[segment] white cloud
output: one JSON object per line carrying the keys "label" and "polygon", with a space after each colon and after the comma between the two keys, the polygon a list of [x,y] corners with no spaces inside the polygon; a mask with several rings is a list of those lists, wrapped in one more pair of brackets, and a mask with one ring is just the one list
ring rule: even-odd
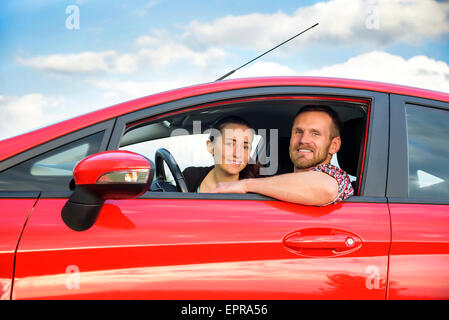
{"label": "white cloud", "polygon": [[146,35],[139,37],[138,38],[134,40],[134,44],[139,47],[148,47],[158,45],[161,43],[160,39],[157,37]]}
{"label": "white cloud", "polygon": [[411,86],[449,93],[449,67],[446,62],[433,59],[426,56],[416,56],[406,59],[400,56],[381,51],[372,51],[372,52],[361,54],[353,57],[342,63],[328,66],[301,74],[286,66],[274,62],[260,61],[231,75],[230,78],[254,77],[263,76],[290,76],[295,75],[331,77],[355,79],[375,81]]}
{"label": "white cloud", "polygon": [[151,35],[144,35],[134,39],[133,44],[139,49],[135,54],[142,65],[149,65],[153,70],[157,70],[181,61],[187,62],[197,67],[206,67],[222,59],[228,55],[224,50],[214,47],[195,49],[191,46],[186,45],[183,41],[176,41],[176,37],[171,35],[165,29],[155,29],[151,31]]}
{"label": "white cloud", "polygon": [[195,44],[245,47],[263,50],[275,45],[305,28],[319,21],[319,26],[302,35],[302,40],[291,42],[289,46],[301,47],[308,43],[337,44],[346,44],[363,43],[373,45],[385,45],[401,41],[414,42],[442,35],[449,33],[449,3],[430,0],[333,0],[326,2],[320,2],[310,6],[300,8],[290,15],[280,11],[272,14],[252,14],[237,16],[231,15],[217,19],[211,22],[200,22],[196,20],[189,23],[185,30],[184,37],[189,43]]}
{"label": "white cloud", "polygon": [[380,51],[374,51],[350,58],[346,62],[311,71],[306,74],[312,76],[319,76],[340,77],[376,81],[406,85],[440,91],[449,93],[449,67],[447,63],[443,61],[438,61],[425,56],[415,56],[407,60],[399,56]]}
{"label": "white cloud", "polygon": [[27,58],[20,57],[16,57],[16,61],[20,64],[42,71],[63,74],[96,74],[109,72],[114,73],[133,73],[138,70],[139,58],[137,55],[132,53],[119,55],[115,51],[111,50],[110,51],[92,52],[87,52],[68,54],[56,54],[39,56]]}
{"label": "white cloud", "polygon": [[234,78],[254,77],[269,76],[293,76],[298,74],[295,71],[286,66],[274,62],[262,61],[258,61],[251,65],[240,70],[239,70],[230,76],[229,79]]}
{"label": "white cloud", "polygon": [[140,49],[138,53],[139,58],[142,62],[151,65],[153,69],[157,70],[180,61],[187,61],[197,67],[207,67],[212,61],[216,61],[225,57],[227,55],[223,50],[215,48],[209,48],[206,50],[196,51],[182,44],[168,43],[153,49],[153,48],[148,49],[146,48]]}
{"label": "white cloud", "polygon": [[62,97],[46,96],[39,93],[33,93],[20,96],[0,96],[0,108],[2,115],[0,123],[0,139],[30,131],[39,127],[53,123],[67,117],[66,110],[61,106],[64,100]]}
{"label": "white cloud", "polygon": [[106,105],[114,104],[161,92],[179,88],[185,86],[192,85],[192,81],[188,80],[156,81],[131,81],[109,80],[96,80],[92,79],[88,81],[91,85],[104,91],[103,96],[103,103]]}
{"label": "white cloud", "polygon": [[109,59],[110,59],[116,56],[115,51],[103,51],[101,52],[85,52],[74,54],[56,54],[32,57],[30,58],[16,57],[16,61],[20,64],[39,70],[50,72],[63,73],[95,73],[108,71],[109,67]]}
{"label": "white cloud", "polygon": [[32,57],[28,58],[16,57],[16,62],[40,71],[63,74],[98,74],[103,73],[126,74],[135,73],[141,69],[149,66],[154,70],[158,70],[178,62],[184,61],[198,67],[205,67],[227,55],[223,50],[216,48],[209,48],[206,50],[196,51],[182,44],[178,44],[173,42],[154,46],[158,41],[152,41],[149,37],[143,36],[134,41],[142,47],[138,51],[122,54],[118,54],[114,51],[92,52],[86,52],[75,54],[56,54]]}
{"label": "white cloud", "polygon": [[133,44],[137,47],[139,48],[146,47],[156,47],[161,45],[165,43],[167,43],[167,39],[173,39],[172,37],[166,29],[152,29],[150,33],[150,35],[144,35],[137,38],[133,40]]}
{"label": "white cloud", "polygon": [[135,54],[122,54],[124,55],[117,56],[111,64],[109,70],[110,71],[116,73],[135,73],[138,69],[139,71],[139,63],[140,65],[139,57]]}

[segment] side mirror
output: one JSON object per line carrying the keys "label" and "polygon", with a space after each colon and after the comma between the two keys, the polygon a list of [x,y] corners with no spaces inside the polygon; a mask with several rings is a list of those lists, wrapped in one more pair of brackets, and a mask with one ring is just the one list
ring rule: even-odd
{"label": "side mirror", "polygon": [[75,189],[71,196],[62,209],[61,216],[65,224],[74,231],[83,231],[89,229],[96,221],[103,205],[105,200],[110,199],[128,199],[138,197],[148,190],[154,175],[154,166],[151,161],[143,156],[133,152],[127,151],[107,151],[91,155],[84,159],[77,164],[73,171],[75,184]]}

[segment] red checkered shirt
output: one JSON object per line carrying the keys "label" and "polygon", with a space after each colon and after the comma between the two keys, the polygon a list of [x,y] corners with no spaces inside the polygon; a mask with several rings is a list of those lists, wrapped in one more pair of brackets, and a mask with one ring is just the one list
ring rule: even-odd
{"label": "red checkered shirt", "polygon": [[351,183],[349,176],[346,172],[339,168],[329,163],[323,164],[315,167],[311,170],[322,172],[327,174],[337,180],[338,186],[338,193],[336,198],[332,201],[326,205],[335,203],[339,202],[348,198],[354,194],[354,190]]}

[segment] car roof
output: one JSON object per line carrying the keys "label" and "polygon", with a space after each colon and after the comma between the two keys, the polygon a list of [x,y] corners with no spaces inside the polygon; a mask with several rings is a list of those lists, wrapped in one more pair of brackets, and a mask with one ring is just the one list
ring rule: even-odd
{"label": "car roof", "polygon": [[248,78],[228,80],[196,85],[159,93],[132,100],[98,110],[14,137],[0,141],[0,161],[61,136],[88,126],[120,116],[126,113],[135,111],[155,105],[198,95],[223,91],[256,87],[283,86],[306,86],[329,87],[366,90],[419,97],[449,102],[449,94],[441,92],[428,90],[405,86],[371,81],[335,78],[317,77],[263,77],[259,78]]}

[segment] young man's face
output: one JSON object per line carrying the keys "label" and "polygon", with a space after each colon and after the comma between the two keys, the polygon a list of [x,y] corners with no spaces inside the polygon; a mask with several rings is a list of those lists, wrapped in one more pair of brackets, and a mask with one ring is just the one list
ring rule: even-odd
{"label": "young man's face", "polygon": [[318,111],[312,111],[310,112],[305,112],[296,117],[293,124],[289,149],[290,157],[295,167],[295,171],[314,167],[321,164],[330,162],[332,155],[339,150],[341,141],[339,136],[331,139],[332,118],[326,113]]}

